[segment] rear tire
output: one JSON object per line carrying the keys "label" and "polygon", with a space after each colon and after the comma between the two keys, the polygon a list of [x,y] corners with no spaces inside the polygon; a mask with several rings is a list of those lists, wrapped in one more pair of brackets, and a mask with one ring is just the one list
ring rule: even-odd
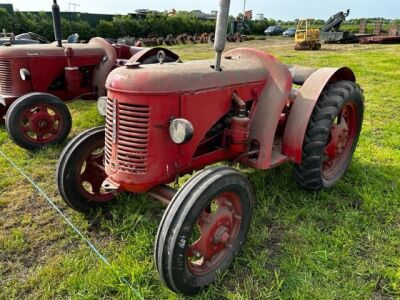
{"label": "rear tire", "polygon": [[177,192],[164,214],[157,233],[155,247],[155,258],[158,271],[162,279],[171,290],[187,295],[192,295],[197,293],[203,288],[215,281],[217,274],[225,272],[243,245],[250,225],[253,206],[253,196],[250,184],[244,176],[231,168],[223,167],[212,167],[202,171],[192,178]]}
{"label": "rear tire", "polygon": [[311,190],[317,190],[332,187],[336,182],[342,178],[348,168],[357,145],[362,126],[364,107],[364,98],[361,89],[356,83],[348,81],[341,81],[331,84],[325,88],[319,99],[309,122],[303,145],[302,163],[295,166],[295,177],[298,184],[302,187]]}

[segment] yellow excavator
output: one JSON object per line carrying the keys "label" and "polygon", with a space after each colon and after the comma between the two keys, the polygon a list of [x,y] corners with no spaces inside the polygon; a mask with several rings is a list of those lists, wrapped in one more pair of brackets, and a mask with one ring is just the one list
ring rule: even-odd
{"label": "yellow excavator", "polygon": [[295,38],[295,50],[321,50],[320,34],[320,30],[315,28],[311,28],[313,20],[307,19],[303,19],[298,22]]}

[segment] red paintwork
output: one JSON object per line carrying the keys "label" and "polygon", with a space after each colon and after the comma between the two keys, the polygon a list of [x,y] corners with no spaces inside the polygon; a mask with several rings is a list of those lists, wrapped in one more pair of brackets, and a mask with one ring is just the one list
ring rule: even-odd
{"label": "red paintwork", "polygon": [[[258,50],[241,48],[229,51],[224,56],[221,73],[211,67],[213,61],[198,61],[183,63],[160,64],[122,67],[112,71],[107,80],[108,98],[106,128],[106,144],[105,169],[108,176],[107,180],[122,190],[133,192],[146,192],[157,186],[175,181],[176,177],[224,160],[240,161],[249,166],[261,169],[271,168],[291,159],[300,153],[300,161],[304,134],[315,103],[326,84],[331,80],[345,79],[354,81],[354,74],[348,69],[325,69],[312,73],[298,93],[292,93],[292,77],[288,68],[271,55]],[[191,140],[184,145],[177,145],[172,142],[168,130],[170,121],[176,118],[181,118],[191,121],[195,132]],[[247,108],[248,114],[244,121],[233,116],[244,104]],[[130,62],[138,61],[134,56]]]}
{"label": "red paintwork", "polygon": [[311,74],[299,90],[293,105],[291,109],[285,129],[283,139],[283,154],[296,163],[301,163],[302,159],[302,150],[305,133],[313,110],[317,101],[326,85],[330,82],[341,80],[355,81],[355,75],[349,68],[343,67],[345,68],[323,68],[318,70]]}
{"label": "red paintwork", "polygon": [[102,184],[106,175],[104,169],[103,160],[104,162],[104,152],[101,151],[103,147],[102,146],[98,147],[94,144],[91,149],[84,149],[79,163],[77,169],[82,171],[76,174],[77,177],[75,181],[77,184],[77,188],[79,188],[86,196],[89,201],[98,202],[108,202],[114,198],[114,194],[112,192],[108,192],[102,189]]}
{"label": "red paintwork", "polygon": [[224,193],[217,196],[213,202],[203,211],[196,222],[199,229],[199,236],[195,236],[190,238],[198,238],[195,242],[188,246],[187,251],[187,265],[191,272],[199,276],[209,273],[219,266],[229,252],[231,246],[235,241],[239,233],[243,214],[243,208],[239,196],[233,193]]}
{"label": "red paintwork", "polygon": [[[233,108],[232,95],[234,91],[246,102],[255,101],[265,85],[268,74],[267,70],[255,60],[242,58],[224,60],[224,72],[217,72],[211,68],[212,61],[189,62],[184,64],[174,63],[163,65],[146,65],[134,70],[124,67],[114,70],[107,79],[108,98],[115,100],[117,107],[117,137],[113,144],[113,102],[109,101],[107,122],[106,145],[106,171],[111,182],[117,183],[124,189],[134,192],[144,192],[157,185],[173,181],[176,176],[218,161],[235,157],[239,154],[231,152],[224,138],[228,132],[222,133],[213,147],[205,152],[201,151],[200,147],[210,129]],[[169,136],[168,129],[170,120],[178,117],[189,119],[195,129],[195,134],[190,142],[179,146],[173,143]],[[199,113],[205,109],[208,113]]]}
{"label": "red paintwork", "polygon": [[325,153],[327,157],[322,166],[323,175],[328,180],[337,174],[339,170],[341,170],[346,162],[353,145],[357,132],[357,123],[358,123],[356,106],[352,101],[342,108],[338,118],[339,122],[332,127],[329,141],[325,148]]}
{"label": "red paintwork", "polygon": [[50,142],[56,139],[61,133],[65,125],[62,121],[62,119],[56,108],[45,104],[37,106],[37,105],[27,108],[22,114],[18,126],[20,128],[21,132],[25,139],[35,143],[41,144],[45,144]]}
{"label": "red paintwork", "polygon": [[245,163],[253,167],[260,169],[267,169],[271,167],[273,163],[273,153],[274,141],[279,121],[292,87],[292,77],[286,66],[270,54],[254,49],[248,49],[238,48],[228,52],[223,56],[242,57],[249,59],[268,72],[266,86],[262,89],[258,95],[257,104],[255,109],[251,118],[250,133],[250,140],[255,141],[260,145],[258,157],[254,159],[248,159]]}
{"label": "red paintwork", "polygon": [[[44,45],[24,45],[5,47],[0,47],[0,95],[8,108],[17,98],[32,92],[40,92],[53,94],[65,102],[79,98],[86,98],[95,99],[99,96],[105,95],[105,81],[108,74],[116,65],[116,60],[126,60],[139,52],[138,48],[125,45],[112,45],[102,38],[94,38],[87,44],[66,44],[61,49],[54,44]],[[31,75],[29,80],[23,81],[19,75],[22,68],[29,70]],[[4,108],[0,117],[5,114]]]}

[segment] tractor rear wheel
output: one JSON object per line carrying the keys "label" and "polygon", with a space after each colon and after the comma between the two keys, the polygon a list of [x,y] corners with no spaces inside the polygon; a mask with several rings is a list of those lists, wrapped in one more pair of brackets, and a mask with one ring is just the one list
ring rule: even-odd
{"label": "tractor rear wheel", "polygon": [[364,107],[364,99],[363,94],[360,88],[356,83],[348,81],[340,81],[331,84],[325,88],[319,99],[309,122],[303,146],[302,163],[295,166],[295,177],[299,185],[307,189],[314,190],[332,187],[336,182],[342,178],[348,168],[357,145],[362,126]]}
{"label": "tractor rear wheel", "polygon": [[72,140],[63,151],[57,165],[57,183],[59,192],[64,201],[73,209],[80,212],[87,213],[94,209],[104,206],[117,199],[115,193],[105,190],[102,185],[107,176],[104,169],[104,157],[105,131],[104,127],[99,127],[83,132]]}
{"label": "tractor rear wheel", "polygon": [[34,150],[42,148],[49,145],[57,144],[64,141],[67,137],[71,129],[72,122],[70,113],[66,105],[58,98],[50,94],[40,93],[31,93],[21,97],[12,104],[8,110],[5,123],[7,131],[11,139],[19,146],[28,150]]}
{"label": "tractor rear wheel", "polygon": [[158,271],[161,277],[168,287],[174,291],[188,295],[197,293],[216,279],[217,274],[225,272],[241,248],[245,240],[250,224],[253,206],[253,196],[250,184],[244,176],[232,168],[222,167],[212,167],[202,171],[188,181],[176,194],[164,214],[158,230],[155,246],[155,258]]}

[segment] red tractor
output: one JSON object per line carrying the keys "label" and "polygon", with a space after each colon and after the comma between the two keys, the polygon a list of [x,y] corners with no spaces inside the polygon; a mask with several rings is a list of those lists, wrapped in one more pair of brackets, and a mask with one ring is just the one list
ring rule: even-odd
{"label": "red tractor", "polygon": [[54,1],[53,10],[55,33],[57,43],[32,45],[14,45],[8,44],[0,48],[0,119],[5,119],[7,131],[12,140],[21,147],[31,150],[62,142],[69,134],[71,127],[71,116],[65,102],[77,99],[96,99],[106,95],[105,83],[108,75],[115,67],[122,65],[134,55],[135,61],[145,64],[157,62],[157,53],[162,50],[166,61],[176,61],[178,57],[166,49],[146,49],[110,43],[102,38],[94,38],[87,44],[76,43],[72,44],[62,44],[60,15],[58,4]]}
{"label": "red tractor", "polygon": [[[289,68],[268,53],[248,48],[235,49],[222,54],[226,37],[230,0],[221,0],[215,37],[216,61],[195,61],[182,63],[143,65],[133,62],[112,71],[106,82],[108,92],[106,126],[89,130],[76,137],[63,151],[57,166],[57,181],[60,194],[66,203],[76,210],[85,213],[113,202],[119,192],[146,193],[168,205],[160,224],[155,241],[155,256],[157,268],[163,281],[173,291],[185,294],[194,294],[215,280],[217,273],[226,271],[244,243],[250,224],[254,202],[251,184],[241,173],[231,167],[221,166],[206,167],[224,161],[238,163],[251,168],[266,170],[291,161],[294,165],[295,177],[300,186],[312,190],[332,187],[344,174],[348,168],[357,144],[362,125],[364,107],[362,91],[355,81],[355,76],[349,68],[326,68],[315,70],[307,68]],[[200,170],[177,191],[167,185],[196,170]],[[293,83],[303,85],[293,90]]]}

